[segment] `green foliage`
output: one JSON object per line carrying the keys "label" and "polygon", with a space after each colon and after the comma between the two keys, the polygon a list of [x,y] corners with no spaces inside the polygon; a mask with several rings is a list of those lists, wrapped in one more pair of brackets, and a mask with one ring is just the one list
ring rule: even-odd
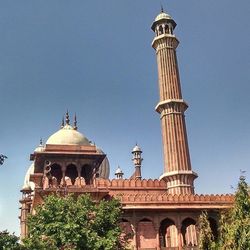
{"label": "green foliage", "polygon": [[228,212],[226,212],[221,215],[220,226],[220,231],[221,249],[226,250],[250,250],[250,199],[248,191],[248,187],[244,176],[241,176],[238,185],[237,190],[235,196],[235,200],[233,208]]}
{"label": "green foliage", "polygon": [[208,218],[208,215],[206,211],[203,211],[199,217],[198,223],[199,231],[199,249],[206,250],[208,250],[215,249],[215,245],[214,238],[210,225]]}
{"label": "green foliage", "polygon": [[54,195],[46,197],[44,204],[36,208],[36,214],[28,216],[28,222],[29,234],[28,238],[24,240],[24,246],[28,249],[48,249],[46,245],[49,245],[51,250],[58,249],[79,249],[90,250],[114,250],[119,246],[119,249],[123,249],[123,246],[119,245],[121,230],[118,223],[121,216],[121,206],[118,200],[114,199],[107,201],[102,200],[98,205],[92,201],[89,195],[82,195],[77,198],[72,196],[61,197]]}
{"label": "green foliage", "polygon": [[19,238],[13,234],[11,234],[6,230],[0,232],[0,250],[20,250],[18,242]]}

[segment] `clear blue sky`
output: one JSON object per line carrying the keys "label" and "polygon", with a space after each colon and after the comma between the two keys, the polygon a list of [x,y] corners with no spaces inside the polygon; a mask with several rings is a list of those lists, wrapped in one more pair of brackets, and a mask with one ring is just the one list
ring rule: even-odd
{"label": "clear blue sky", "polygon": [[191,0],[187,1],[159,1],[131,0],[121,1],[113,0],[101,1],[31,0],[21,1],[17,0],[5,1],[0,0],[0,106],[1,110],[0,139],[0,151],[9,157],[4,166],[0,167],[0,230],[7,228],[11,231],[19,232],[18,203],[25,173],[30,164],[29,155],[38,144],[41,136],[45,142],[51,134],[58,130],[63,113],[68,109],[72,113],[77,112],[79,130],[103,149],[108,156],[111,166],[111,178],[119,163],[128,178],[132,173],[131,150],[137,141],[142,148],[144,161],[142,170],[144,178],[158,178],[163,170],[161,134],[159,116],[154,110],[158,100],[157,68],[155,54],[150,45],[154,35],[150,29],[151,23],[160,10],[161,3],[178,24],[175,32],[181,43],[178,49],[178,57],[184,98],[190,106],[186,114],[186,119],[193,170],[199,174],[196,184],[196,193],[232,193],[231,185],[235,186],[240,174],[240,169],[249,171],[246,174],[249,182],[250,172],[250,29],[249,21],[250,1],[215,0],[205,1]]}

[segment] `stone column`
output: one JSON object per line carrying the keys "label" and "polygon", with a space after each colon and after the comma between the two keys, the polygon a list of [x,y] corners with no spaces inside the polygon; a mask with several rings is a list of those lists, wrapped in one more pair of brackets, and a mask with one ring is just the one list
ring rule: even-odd
{"label": "stone column", "polygon": [[62,162],[61,168],[62,174],[62,178],[61,183],[64,185],[62,186],[66,186],[65,176],[66,170],[66,165],[63,163]]}

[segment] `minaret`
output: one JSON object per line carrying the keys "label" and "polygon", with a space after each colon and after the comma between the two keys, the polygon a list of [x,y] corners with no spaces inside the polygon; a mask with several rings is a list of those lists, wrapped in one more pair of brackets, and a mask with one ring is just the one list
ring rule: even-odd
{"label": "minaret", "polygon": [[176,51],[179,42],[173,32],[176,26],[175,21],[166,13],[162,9],[161,13],[156,18],[151,27],[155,34],[152,44],[152,46],[156,51],[158,70],[158,75],[160,99],[155,109],[160,115],[162,131],[164,162],[164,172],[160,178],[166,180],[168,193],[177,194],[194,194],[194,180],[198,175],[192,171],[189,152],[184,113],[188,106],[186,102],[182,98]]}
{"label": "minaret", "polygon": [[119,165],[117,169],[115,172],[116,179],[123,179],[123,176],[124,174],[121,169]]}
{"label": "minaret", "polygon": [[133,179],[139,179],[143,178],[141,176],[141,167],[143,159],[141,156],[142,152],[141,148],[136,144],[137,145],[133,148],[132,152],[133,156],[132,160],[135,166],[135,171],[133,175]]}

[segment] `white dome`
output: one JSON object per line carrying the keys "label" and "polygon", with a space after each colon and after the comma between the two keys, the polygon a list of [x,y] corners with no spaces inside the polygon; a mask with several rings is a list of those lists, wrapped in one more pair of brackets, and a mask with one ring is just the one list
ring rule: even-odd
{"label": "white dome", "polygon": [[30,175],[33,174],[34,174],[34,163],[32,163],[30,167],[28,169],[25,176],[24,180],[24,184],[22,189],[27,189],[34,190],[35,186],[34,182],[30,181]]}
{"label": "white dome", "polygon": [[38,152],[43,152],[45,150],[43,145],[40,145],[33,151]]}
{"label": "white dome", "polygon": [[120,167],[118,165],[117,171],[116,169],[115,174],[123,174],[123,173]]}
{"label": "white dome", "polygon": [[172,19],[170,15],[164,12],[162,12],[156,16],[155,21],[158,21],[162,19]]}
{"label": "white dome", "polygon": [[67,124],[65,126],[55,133],[49,137],[49,138],[46,143],[46,144],[61,145],[83,145],[87,146],[91,144],[90,143],[88,139],[82,134],[76,130],[71,126]]}
{"label": "white dome", "polygon": [[141,148],[136,144],[137,145],[133,148],[132,152],[142,152]]}

